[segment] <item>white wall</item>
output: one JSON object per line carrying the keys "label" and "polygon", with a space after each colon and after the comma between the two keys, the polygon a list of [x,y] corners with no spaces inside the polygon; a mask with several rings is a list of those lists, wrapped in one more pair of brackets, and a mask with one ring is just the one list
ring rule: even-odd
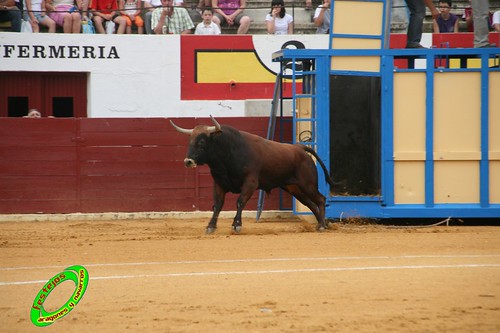
{"label": "white wall", "polygon": [[[252,110],[252,101],[236,100],[214,101],[181,101],[181,75],[180,70],[181,40],[179,35],[158,36],[150,35],[120,35],[50,34],[46,33],[32,34],[0,32],[0,71],[27,71],[42,72],[46,71],[77,72],[89,72],[88,89],[88,117],[204,117],[211,114],[215,116],[248,116],[246,109]],[[299,40],[312,49],[324,48],[328,47],[328,35],[291,35],[285,36],[255,35],[252,40],[262,64],[275,72],[279,70],[279,64],[272,62],[272,53],[278,50],[283,43],[289,40]],[[95,58],[85,57],[85,50],[94,49]],[[56,50],[64,50],[64,58],[50,51],[51,47]],[[262,100],[254,102],[262,104]]]}

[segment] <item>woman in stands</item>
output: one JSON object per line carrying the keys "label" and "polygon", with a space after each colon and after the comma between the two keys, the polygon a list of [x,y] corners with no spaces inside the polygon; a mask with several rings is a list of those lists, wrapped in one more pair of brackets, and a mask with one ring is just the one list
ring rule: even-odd
{"label": "woman in stands", "polygon": [[80,13],[75,5],[74,0],[46,0],[46,7],[49,12],[49,16],[58,26],[62,27],[64,33],[81,33],[81,17]]}
{"label": "woman in stands", "polygon": [[293,18],[290,14],[286,14],[285,5],[283,0],[272,0],[270,13],[266,15],[266,19],[267,31],[270,34],[293,34]]}
{"label": "woman in stands", "polygon": [[40,25],[44,26],[48,28],[48,32],[52,33],[56,32],[56,24],[46,13],[46,0],[26,0],[26,9],[28,13],[30,20],[31,25],[34,33],[38,33],[40,30]]}

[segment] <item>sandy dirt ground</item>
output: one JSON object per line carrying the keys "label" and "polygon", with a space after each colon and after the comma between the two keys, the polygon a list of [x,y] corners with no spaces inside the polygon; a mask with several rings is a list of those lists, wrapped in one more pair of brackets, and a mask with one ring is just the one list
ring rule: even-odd
{"label": "sandy dirt ground", "polygon": [[[0,310],[2,317],[0,332],[319,332],[500,332],[500,227],[450,225],[427,228],[395,229],[377,225],[336,224],[325,233],[316,233],[312,225],[300,220],[267,219],[258,223],[246,218],[241,235],[232,235],[230,231],[231,220],[221,219],[216,234],[203,235],[207,220],[194,217],[189,219],[110,221],[32,222],[0,222]],[[81,265],[87,268],[90,278],[86,293],[71,313],[45,328],[36,327],[30,320],[30,310],[37,293],[49,279],[71,265]],[[72,281],[64,281],[50,294],[43,306],[48,311],[55,311],[65,303],[75,288]]]}

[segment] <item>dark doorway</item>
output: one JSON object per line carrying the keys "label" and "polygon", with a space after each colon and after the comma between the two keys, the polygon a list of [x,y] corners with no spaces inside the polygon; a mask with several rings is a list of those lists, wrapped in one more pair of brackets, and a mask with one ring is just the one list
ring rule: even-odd
{"label": "dark doorway", "polygon": [[54,117],[73,117],[74,115],[73,102],[73,98],[71,97],[53,97],[53,108],[52,113]]}
{"label": "dark doorway", "polygon": [[20,72],[12,72],[2,71],[0,74],[0,117],[18,117],[26,115],[29,109],[37,109],[43,117],[53,116],[58,117],[87,117],[87,91],[88,73]]}
{"label": "dark doorway", "polygon": [[7,105],[8,111],[8,117],[21,117],[26,116],[29,110],[29,99],[26,95],[22,97],[8,97]]}
{"label": "dark doorway", "polygon": [[332,75],[330,79],[330,142],[331,170],[335,181],[341,184],[338,188],[333,189],[334,195],[380,195],[380,144],[381,138],[380,127],[380,116],[381,86],[379,77],[348,76]]}

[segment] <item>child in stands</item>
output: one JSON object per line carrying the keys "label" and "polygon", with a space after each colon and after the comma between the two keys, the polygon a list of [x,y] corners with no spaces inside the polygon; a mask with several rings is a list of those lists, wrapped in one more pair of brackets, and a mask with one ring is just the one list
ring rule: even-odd
{"label": "child in stands", "polygon": [[210,8],[204,8],[202,12],[202,17],[203,21],[199,23],[196,27],[195,32],[196,35],[220,35],[221,33],[219,26],[212,21],[213,13],[212,9]]}
{"label": "child in stands", "polygon": [[132,31],[132,23],[134,23],[137,27],[138,34],[143,34],[144,22],[141,16],[141,4],[140,0],[120,0],[119,3],[120,12],[122,16],[126,21],[126,33],[131,35]]}
{"label": "child in stands", "polygon": [[454,13],[450,13],[451,7],[451,0],[440,0],[439,5],[440,15],[435,19],[433,19],[433,29],[434,33],[458,33],[458,18]]}
{"label": "child in stands", "polygon": [[116,34],[124,34],[126,26],[126,21],[122,16],[118,14],[118,7],[117,0],[93,0],[90,7],[93,11],[93,15],[94,25],[97,33],[105,34],[105,22],[114,22],[116,25]]}

